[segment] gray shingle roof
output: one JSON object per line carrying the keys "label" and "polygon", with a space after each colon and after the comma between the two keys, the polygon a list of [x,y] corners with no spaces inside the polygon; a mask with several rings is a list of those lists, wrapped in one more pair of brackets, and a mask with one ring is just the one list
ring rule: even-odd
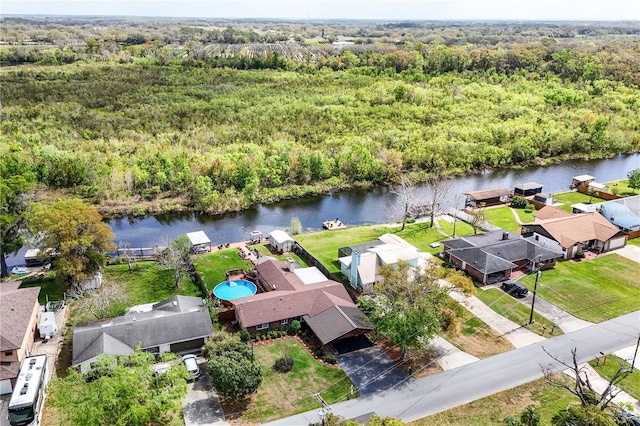
{"label": "gray shingle roof", "polygon": [[488,253],[481,248],[475,247],[472,248],[460,249],[449,251],[450,255],[456,257],[481,272],[489,274],[515,268],[517,267],[517,265],[509,261],[495,255]]}
{"label": "gray shingle roof", "polygon": [[140,345],[142,349],[150,348],[162,345],[182,342],[210,336],[213,332],[212,325],[208,310],[200,298],[184,296],[175,296],[155,305],[152,311],[125,315],[120,317],[88,323],[79,324],[74,328],[73,345],[73,365],[77,365],[102,353],[116,353]]}
{"label": "gray shingle roof", "polygon": [[372,330],[372,326],[366,322],[364,313],[356,307],[350,306],[334,306],[313,317],[305,316],[304,317],[306,323],[323,344],[327,344],[340,337],[355,330]]}

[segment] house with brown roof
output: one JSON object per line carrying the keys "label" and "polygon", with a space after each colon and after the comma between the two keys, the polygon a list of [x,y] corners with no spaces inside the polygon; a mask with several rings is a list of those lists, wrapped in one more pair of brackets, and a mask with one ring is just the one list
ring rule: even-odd
{"label": "house with brown roof", "polygon": [[373,328],[365,322],[364,315],[357,307],[342,284],[328,279],[316,267],[304,268],[296,268],[293,261],[286,263],[269,256],[260,258],[254,269],[257,285],[266,291],[254,295],[231,300],[235,308],[235,317],[241,327],[251,333],[288,326],[294,320],[304,321],[324,345],[336,340],[366,333]]}
{"label": "house with brown roof", "polygon": [[[553,211],[547,210],[542,217],[549,217],[545,219],[536,218],[535,222],[522,225],[521,232],[524,237],[532,237],[535,241],[547,243],[554,242],[560,246],[564,254],[564,259],[571,259],[579,252],[590,250],[595,250],[599,252],[604,252],[625,246],[628,237],[599,213],[572,214],[568,217]],[[541,212],[547,208],[540,210]]]}
{"label": "house with brown roof", "polygon": [[23,361],[33,351],[36,330],[40,316],[40,309],[38,299],[41,287],[19,288],[20,284],[17,280],[0,284],[0,394],[11,393]]}
{"label": "house with brown roof", "polygon": [[504,188],[494,188],[496,189],[491,189],[467,192],[463,193],[466,197],[465,206],[470,207],[491,206],[509,203],[512,197],[512,191]]}
{"label": "house with brown roof", "polygon": [[534,222],[538,222],[543,220],[560,218],[571,217],[573,216],[573,214],[558,208],[551,206],[545,206],[538,210],[533,213],[534,218]]}

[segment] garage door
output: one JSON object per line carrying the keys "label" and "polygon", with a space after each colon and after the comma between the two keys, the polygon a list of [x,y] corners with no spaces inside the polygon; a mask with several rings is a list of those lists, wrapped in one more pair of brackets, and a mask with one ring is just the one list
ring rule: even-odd
{"label": "garage door", "polygon": [[0,395],[4,394],[8,394],[12,393],[12,389],[11,382],[8,378],[7,380],[4,380],[0,381]]}
{"label": "garage door", "polygon": [[625,237],[622,237],[618,238],[610,240],[609,246],[609,250],[611,250],[619,248],[624,246],[625,241]]}

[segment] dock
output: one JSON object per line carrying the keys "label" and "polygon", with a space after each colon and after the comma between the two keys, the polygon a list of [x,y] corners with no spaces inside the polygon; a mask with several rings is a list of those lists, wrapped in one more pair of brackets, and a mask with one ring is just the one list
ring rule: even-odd
{"label": "dock", "polygon": [[324,221],[323,224],[323,228],[329,230],[334,230],[347,229],[347,226],[339,220],[337,219],[333,221]]}

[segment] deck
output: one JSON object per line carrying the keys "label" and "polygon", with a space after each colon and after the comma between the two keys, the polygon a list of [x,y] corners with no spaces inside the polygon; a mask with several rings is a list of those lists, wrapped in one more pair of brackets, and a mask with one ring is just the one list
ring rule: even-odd
{"label": "deck", "polygon": [[324,221],[323,224],[323,228],[328,230],[332,230],[347,229],[347,226],[339,220],[335,220],[333,221]]}

